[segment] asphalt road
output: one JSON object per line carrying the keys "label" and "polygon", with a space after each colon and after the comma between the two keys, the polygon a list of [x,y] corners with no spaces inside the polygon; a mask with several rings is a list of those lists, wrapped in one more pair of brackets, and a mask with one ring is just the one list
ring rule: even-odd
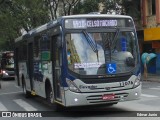
{"label": "asphalt road", "polygon": [[[35,97],[27,99],[24,96],[21,88],[17,87],[14,80],[9,80],[11,81],[2,81],[2,87],[0,90],[0,111],[27,111],[42,112],[43,115],[43,111],[47,111],[46,114],[50,115],[52,114],[54,118],[55,119],[59,120],[60,119],[77,119],[81,120],[82,119],[86,120],[90,119],[94,120],[99,119],[104,119],[109,118],[112,120],[119,120],[119,117],[123,118],[123,120],[128,120],[128,116],[131,120],[137,119],[136,120],[140,119],[144,120],[148,119],[155,120],[159,118],[155,117],[157,113],[160,116],[160,83],[152,82],[145,82],[145,80],[142,84],[142,95],[140,100],[121,102],[113,106],[103,106],[97,107],[99,106],[81,107],[70,108],[60,112],[55,112],[54,109],[54,105],[51,105],[47,104],[45,100],[39,97]],[[150,113],[155,116],[153,117],[142,117],[141,115],[147,114]],[[13,119],[17,120],[22,118],[0,118],[0,120],[6,119],[8,120]],[[47,120],[54,119],[51,117],[47,117]],[[42,118],[31,118],[34,119],[44,119],[44,117]],[[24,118],[22,119],[26,119],[28,118]],[[128,112],[131,111],[133,112]]]}

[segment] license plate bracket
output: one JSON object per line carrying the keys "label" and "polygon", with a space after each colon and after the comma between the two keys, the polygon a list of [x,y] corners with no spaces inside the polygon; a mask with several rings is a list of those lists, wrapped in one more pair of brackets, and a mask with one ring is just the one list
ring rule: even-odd
{"label": "license plate bracket", "polygon": [[102,94],[102,99],[105,100],[111,100],[115,99],[115,94],[104,94],[103,96]]}

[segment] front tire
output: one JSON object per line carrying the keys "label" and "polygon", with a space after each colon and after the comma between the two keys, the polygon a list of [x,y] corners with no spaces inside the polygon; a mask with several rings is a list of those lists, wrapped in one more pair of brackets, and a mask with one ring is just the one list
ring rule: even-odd
{"label": "front tire", "polygon": [[49,104],[53,103],[53,92],[51,87],[48,87],[46,91],[46,98]]}
{"label": "front tire", "polygon": [[63,106],[62,106],[57,103],[54,103],[54,96],[53,95],[53,91],[51,87],[48,87],[46,91],[46,98],[48,103],[50,104],[54,104],[53,103],[55,104],[53,105],[54,109],[56,112],[61,111],[63,111]]}

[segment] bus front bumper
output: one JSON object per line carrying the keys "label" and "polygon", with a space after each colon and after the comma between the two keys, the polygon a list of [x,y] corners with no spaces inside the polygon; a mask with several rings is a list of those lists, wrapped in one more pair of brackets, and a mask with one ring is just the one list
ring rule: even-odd
{"label": "bus front bumper", "polygon": [[[139,85],[139,86],[133,89],[123,90],[108,92],[91,93],[76,93],[69,90],[65,91],[65,96],[66,96],[65,98],[66,102],[65,106],[67,107],[72,106],[81,106],[90,105],[107,104],[115,103],[119,102],[128,101],[139,99],[140,99],[141,93],[141,85]],[[109,94],[114,94],[114,98],[110,100],[103,100],[102,97],[104,95],[111,95]]]}

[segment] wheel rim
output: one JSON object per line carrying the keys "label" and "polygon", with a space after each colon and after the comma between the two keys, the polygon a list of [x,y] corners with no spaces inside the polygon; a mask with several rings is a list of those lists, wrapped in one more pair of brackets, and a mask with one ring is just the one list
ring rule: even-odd
{"label": "wheel rim", "polygon": [[50,103],[53,103],[53,92],[51,90],[49,96]]}

